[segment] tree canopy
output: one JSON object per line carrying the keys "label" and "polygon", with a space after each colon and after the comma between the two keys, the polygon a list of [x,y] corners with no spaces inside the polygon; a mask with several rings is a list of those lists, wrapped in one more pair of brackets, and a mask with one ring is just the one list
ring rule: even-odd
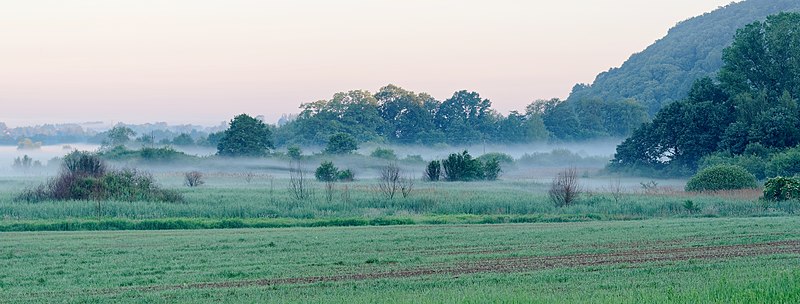
{"label": "tree canopy", "polygon": [[618,169],[641,167],[654,170],[666,170],[672,173],[684,175],[694,171],[702,157],[717,152],[724,152],[736,155],[744,153],[748,146],[757,145],[770,149],[782,149],[800,145],[800,115],[796,99],[800,94],[800,31],[800,13],[783,13],[769,17],[763,22],[755,22],[737,31],[732,45],[724,50],[724,65],[720,71],[717,82],[707,77],[695,82],[686,99],[668,105],[656,114],[652,122],[645,124],[619,146],[610,167]]}
{"label": "tree canopy", "polygon": [[[730,4],[712,12],[678,23],[667,35],[639,53],[633,54],[620,68],[613,68],[598,75],[591,85],[581,84],[575,86],[569,98],[570,102],[583,99],[620,100],[633,99],[645,106],[649,114],[653,115],[668,104],[685,98],[696,80],[706,77],[713,77],[723,65],[723,50],[731,44],[736,30],[755,21],[763,21],[767,16],[783,12],[800,11],[800,1],[792,0],[749,0]],[[724,55],[729,60],[736,55],[728,52]]]}
{"label": "tree canopy", "polygon": [[245,114],[237,115],[231,122],[230,126],[224,133],[217,146],[218,150],[217,154],[221,156],[240,157],[259,157],[264,156],[268,153],[270,148],[274,148],[272,141],[272,133],[265,123],[259,120]]}

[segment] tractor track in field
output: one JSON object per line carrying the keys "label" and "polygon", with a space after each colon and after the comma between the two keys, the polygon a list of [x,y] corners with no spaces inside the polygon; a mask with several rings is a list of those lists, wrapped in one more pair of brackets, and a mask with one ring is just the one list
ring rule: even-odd
{"label": "tractor track in field", "polygon": [[[452,264],[444,264],[381,272],[354,273],[335,275],[263,279],[169,285],[158,285],[139,287],[128,287],[88,290],[74,293],[85,295],[109,295],[130,292],[155,292],[197,289],[214,289],[309,284],[317,283],[358,281],[384,279],[421,277],[440,275],[457,277],[461,275],[484,273],[518,273],[559,268],[586,267],[624,264],[663,263],[691,260],[720,260],[781,254],[800,254],[800,239],[770,242],[730,245],[641,249],[595,254],[579,254],[548,256],[528,256],[497,258],[491,258]],[[62,296],[66,293],[45,293],[27,293],[23,295],[40,297],[49,295]]]}
{"label": "tractor track in field", "polygon": [[379,279],[406,278],[436,275],[455,276],[482,273],[514,273],[557,268],[598,266],[618,264],[639,264],[643,263],[681,261],[696,259],[727,259],[778,254],[800,254],[800,240],[749,244],[644,250],[637,250],[600,254],[582,254],[555,256],[537,256],[488,259],[437,267],[425,267],[383,272],[357,273],[337,275],[266,279],[225,282],[200,283],[166,286],[152,286],[128,289],[145,292],[191,289],[239,288],[243,287],[306,284],[326,282],[358,281]]}

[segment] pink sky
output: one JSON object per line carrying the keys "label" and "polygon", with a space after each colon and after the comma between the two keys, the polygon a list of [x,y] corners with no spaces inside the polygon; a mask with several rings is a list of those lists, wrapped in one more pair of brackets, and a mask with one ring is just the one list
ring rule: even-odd
{"label": "pink sky", "polygon": [[335,92],[356,89],[376,90],[390,82],[410,90],[429,92],[442,101],[461,88],[478,91],[502,112],[522,108],[535,99],[567,96],[574,83],[591,82],[598,73],[620,64],[662,36],[679,21],[708,12],[731,0],[682,0],[660,1],[622,0],[593,1],[586,0],[536,1],[411,0],[395,1],[365,0],[316,1],[196,0],[28,0],[2,4],[0,15],[0,120],[14,126],[56,122],[107,121],[217,124],[240,112],[264,116],[273,121],[283,113],[297,113],[300,103],[329,98]]}

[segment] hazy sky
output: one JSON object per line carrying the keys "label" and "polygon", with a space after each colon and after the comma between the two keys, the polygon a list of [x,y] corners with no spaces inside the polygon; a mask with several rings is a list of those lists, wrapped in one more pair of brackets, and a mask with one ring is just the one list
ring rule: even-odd
{"label": "hazy sky", "polygon": [[527,0],[396,0],[275,1],[261,0],[0,0],[0,120],[12,125],[58,122],[101,121],[194,123],[215,124],[238,113],[263,114],[273,121],[283,113],[297,112],[300,103],[329,98],[336,92],[354,89],[376,90],[390,82],[410,90],[429,92],[442,101],[461,88],[477,91],[503,112],[522,108],[534,99],[567,96],[575,82],[591,82],[598,73],[619,64],[664,35],[677,22],[727,4],[731,0]]}

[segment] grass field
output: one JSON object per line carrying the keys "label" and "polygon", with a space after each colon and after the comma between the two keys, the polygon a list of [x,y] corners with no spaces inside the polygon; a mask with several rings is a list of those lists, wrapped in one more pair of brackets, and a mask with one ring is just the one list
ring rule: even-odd
{"label": "grass field", "polygon": [[[329,202],[323,194],[322,185],[316,184],[316,195],[307,200],[297,200],[289,193],[287,180],[261,177],[249,183],[237,176],[209,176],[206,185],[195,189],[182,186],[180,177],[175,174],[157,177],[167,188],[178,189],[186,198],[184,203],[91,201],[14,202],[13,198],[23,189],[42,182],[43,177],[15,178],[0,178],[0,231],[35,230],[170,229],[317,226],[348,226],[398,224],[542,222],[600,220],[630,220],[655,218],[706,217],[787,216],[800,212],[800,205],[795,202],[765,204],[759,201],[760,191],[755,191],[702,195],[683,193],[672,188],[664,188],[655,193],[645,193],[632,182],[617,195],[601,187],[585,193],[575,205],[558,208],[548,200],[546,180],[527,180],[463,183],[430,183],[419,181],[410,197],[385,198],[376,189],[376,180],[367,180],[337,184],[334,197]],[[587,183],[604,184],[609,180],[589,179]],[[685,208],[686,201],[692,201],[692,208]]]}
{"label": "grass field", "polygon": [[800,299],[800,217],[771,218],[681,219],[545,224],[471,225],[201,230],[163,231],[49,232],[1,233],[0,247],[0,302],[19,303],[52,302],[288,302],[341,303],[366,302],[478,302],[564,302],[585,301],[615,303],[692,302],[750,303],[797,303]]}

